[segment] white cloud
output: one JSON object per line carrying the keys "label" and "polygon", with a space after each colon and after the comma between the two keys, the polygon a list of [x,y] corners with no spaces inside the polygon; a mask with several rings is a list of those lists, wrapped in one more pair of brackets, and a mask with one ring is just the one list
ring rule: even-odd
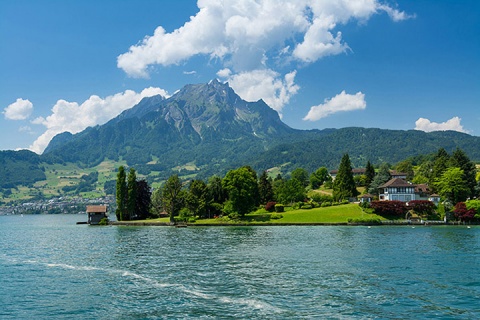
{"label": "white cloud", "polygon": [[5,108],[3,113],[6,119],[13,120],[24,120],[28,118],[31,114],[33,110],[33,105],[28,99],[26,100],[19,98],[16,101]]}
{"label": "white cloud", "polygon": [[302,120],[316,121],[338,112],[342,112],[358,110],[362,110],[366,108],[365,94],[358,92],[354,95],[348,94],[344,91],[330,99],[325,99],[324,103],[316,106],[311,107],[308,113]]}
{"label": "white cloud", "polygon": [[461,118],[457,117],[453,117],[445,122],[440,123],[432,122],[428,119],[424,118],[419,118],[415,123],[415,130],[419,130],[427,132],[438,131],[444,131],[451,130],[461,132],[468,133],[468,131],[464,129],[461,123]]}
{"label": "white cloud", "polygon": [[184,71],[183,74],[188,75],[192,75],[196,74],[196,71],[192,70],[193,71]]}
{"label": "white cloud", "polygon": [[270,63],[278,58],[305,63],[311,63],[325,56],[339,54],[348,49],[348,44],[342,41],[341,32],[335,29],[351,20],[366,21],[374,14],[385,12],[395,21],[407,19],[409,15],[376,0],[344,0],[334,1],[300,0],[198,0],[198,13],[182,26],[170,33],[160,26],[156,28],[153,35],[145,37],[139,44],[131,46],[129,51],[117,57],[117,66],[133,77],[148,77],[150,67],[156,65],[164,66],[181,63],[196,55],[206,55],[216,59],[236,72],[245,72],[264,68],[273,69]]}
{"label": "white cloud", "polygon": [[396,22],[405,20],[415,18],[415,15],[410,15],[404,12],[390,7],[386,5],[379,5],[378,8],[379,10],[384,11],[389,15],[392,20]]}
{"label": "white cloud", "polygon": [[74,134],[80,132],[88,127],[106,123],[108,121],[118,115],[123,111],[132,107],[139,102],[142,98],[157,95],[168,97],[167,91],[159,88],[150,87],[145,89],[140,94],[130,90],[107,97],[103,99],[98,96],[93,95],[87,100],[80,104],[63,100],[58,100],[51,110],[53,113],[45,118],[40,117],[33,120],[32,124],[42,125],[46,127],[46,131],[35,140],[29,149],[37,153],[42,153],[48,144],[55,135],[67,131]]}
{"label": "white cloud", "polygon": [[280,74],[272,70],[265,69],[259,70],[255,70],[232,75],[228,69],[222,69],[217,74],[218,76],[226,79],[237,94],[245,100],[250,101],[255,101],[263,99],[267,105],[281,114],[282,109],[289,101],[291,97],[297,93],[300,87],[294,82],[296,74],[296,70],[287,74],[282,78]]}

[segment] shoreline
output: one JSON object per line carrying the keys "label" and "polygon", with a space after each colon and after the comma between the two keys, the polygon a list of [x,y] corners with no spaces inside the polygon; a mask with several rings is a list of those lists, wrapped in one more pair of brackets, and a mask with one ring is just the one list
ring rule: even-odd
{"label": "shoreline", "polygon": [[388,222],[379,224],[357,223],[340,222],[324,223],[317,222],[303,223],[219,223],[213,224],[203,223],[184,223],[172,224],[164,222],[158,222],[136,221],[132,222],[124,221],[121,222],[117,221],[111,221],[108,225],[119,226],[151,226],[174,227],[180,228],[183,227],[237,227],[272,226],[423,226],[427,227],[434,226],[474,226],[479,224],[469,224],[447,223],[441,223],[401,222],[394,223]]}

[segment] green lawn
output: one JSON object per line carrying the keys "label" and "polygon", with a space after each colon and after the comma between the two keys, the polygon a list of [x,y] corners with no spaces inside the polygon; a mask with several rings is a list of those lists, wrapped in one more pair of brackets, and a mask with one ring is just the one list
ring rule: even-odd
{"label": "green lawn", "polygon": [[[327,224],[332,223],[346,223],[349,218],[356,219],[379,219],[384,220],[384,218],[374,214],[364,213],[358,204],[348,204],[329,207],[309,209],[288,210],[280,214],[284,217],[277,219],[271,219],[272,214],[262,209],[254,213],[248,214],[243,218],[239,220],[231,220],[227,218],[207,219],[198,219],[195,223],[200,225],[239,224],[273,224],[308,224],[323,223]],[[158,219],[144,220],[140,222],[163,223],[168,223],[170,218],[162,218]],[[131,221],[135,223],[140,221]]]}

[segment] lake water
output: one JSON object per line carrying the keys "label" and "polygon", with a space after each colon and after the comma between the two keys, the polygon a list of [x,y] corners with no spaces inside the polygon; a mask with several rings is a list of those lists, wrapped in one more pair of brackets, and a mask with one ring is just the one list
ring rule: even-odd
{"label": "lake water", "polygon": [[217,319],[413,319],[480,319],[480,226],[396,227],[293,226],[289,227],[193,227],[188,228],[100,226],[75,225],[75,221],[86,221],[85,215],[37,215],[33,216],[0,216],[0,319],[177,319],[194,318]]}

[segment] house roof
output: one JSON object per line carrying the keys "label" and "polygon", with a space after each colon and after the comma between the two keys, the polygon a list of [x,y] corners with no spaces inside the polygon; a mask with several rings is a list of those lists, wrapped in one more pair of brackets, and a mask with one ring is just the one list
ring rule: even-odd
{"label": "house roof", "polygon": [[401,172],[394,170],[390,170],[390,175],[393,176],[407,176],[407,173]]}
{"label": "house roof", "polygon": [[359,197],[361,198],[372,198],[375,196],[371,194],[366,193],[368,194],[363,194],[363,195]]}
{"label": "house roof", "polygon": [[419,184],[415,186],[415,192],[429,193],[430,191],[430,190],[427,184]]}
{"label": "house roof", "polygon": [[[359,174],[357,175],[364,174],[365,174],[366,170],[365,168],[354,168],[350,171],[354,174]],[[338,174],[338,170],[332,170],[331,169],[330,174]]]}
{"label": "house roof", "polygon": [[379,187],[379,188],[396,187],[410,187],[415,186],[400,178],[392,178],[387,182]]}
{"label": "house roof", "polygon": [[89,205],[91,206],[87,206],[87,213],[106,213],[107,211],[107,206],[105,205]]}

